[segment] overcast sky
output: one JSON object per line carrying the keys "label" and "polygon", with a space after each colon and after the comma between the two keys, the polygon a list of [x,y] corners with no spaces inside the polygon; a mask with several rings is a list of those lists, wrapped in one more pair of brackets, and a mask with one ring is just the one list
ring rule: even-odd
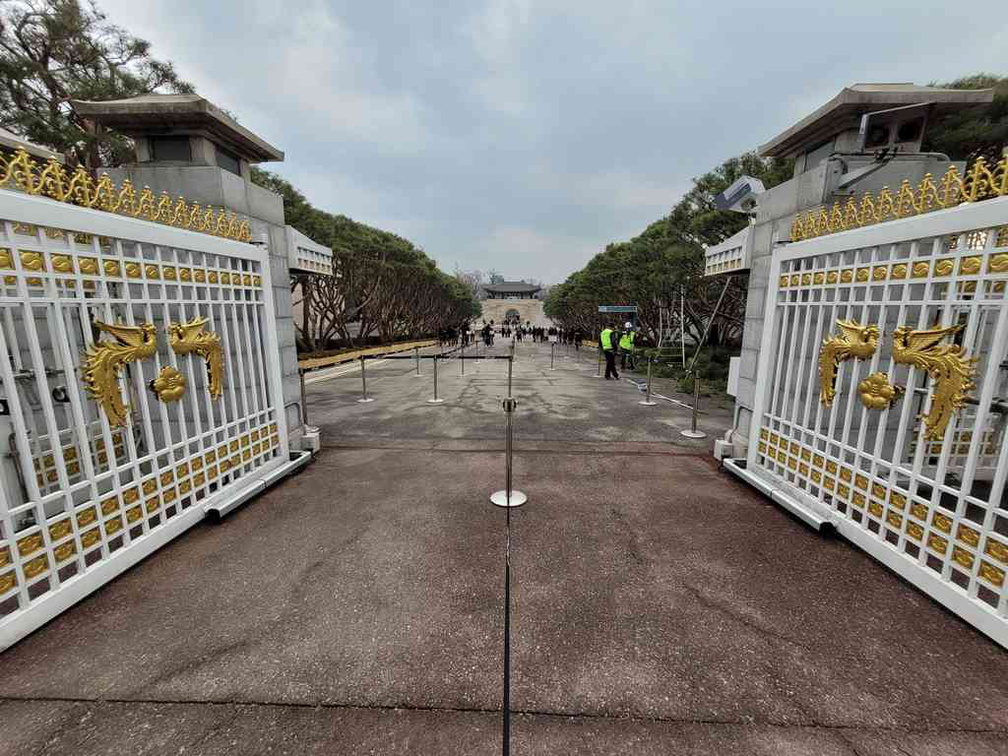
{"label": "overcast sky", "polygon": [[197,90],[287,154],[284,163],[265,164],[300,188],[314,205],[403,235],[425,249],[445,270],[497,268],[508,277],[561,281],[611,241],[627,239],[667,212],[696,177],[724,159],[761,144],[853,82],[943,80],[984,70],[1008,75],[1008,15],[1002,0],[888,2],[848,0],[833,12],[825,4],[721,1],[684,3],[671,0],[439,0],[435,1],[327,0],[98,0],[112,21],[151,41],[155,56],[170,59]]}

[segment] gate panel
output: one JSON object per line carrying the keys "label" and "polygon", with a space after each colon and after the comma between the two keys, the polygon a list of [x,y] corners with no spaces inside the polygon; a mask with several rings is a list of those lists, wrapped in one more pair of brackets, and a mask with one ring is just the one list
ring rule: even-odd
{"label": "gate panel", "polygon": [[267,253],[257,246],[0,190],[0,467],[0,649],[8,646],[202,518],[207,505],[237,496],[288,460]]}
{"label": "gate panel", "polygon": [[772,263],[754,414],[758,434],[749,446],[747,468],[799,507],[833,523],[837,530],[1001,643],[1008,646],[1008,509],[1004,483],[1008,470],[1008,297],[1008,199],[1004,197],[792,244],[776,251]]}

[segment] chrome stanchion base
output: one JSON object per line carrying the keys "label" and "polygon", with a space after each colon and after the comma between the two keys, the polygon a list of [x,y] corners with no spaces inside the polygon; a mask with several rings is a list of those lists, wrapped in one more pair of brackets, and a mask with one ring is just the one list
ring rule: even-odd
{"label": "chrome stanchion base", "polygon": [[501,490],[492,494],[490,498],[491,503],[499,507],[517,507],[522,505],[527,502],[527,496],[522,492],[515,490],[511,490],[511,495],[509,500],[506,490]]}
{"label": "chrome stanchion base", "polygon": [[700,431],[686,430],[679,432],[682,436],[693,439],[699,439],[704,438],[708,435],[704,432]]}
{"label": "chrome stanchion base", "polygon": [[444,403],[445,400],[441,398],[433,399],[427,399],[427,403],[435,404],[439,404]]}
{"label": "chrome stanchion base", "polygon": [[374,398],[368,397],[370,398],[362,398],[357,400],[357,403],[369,403],[375,401]]}
{"label": "chrome stanchion base", "polygon": [[638,402],[638,404],[644,406],[655,406],[658,404],[657,403],[653,401],[642,400]]}

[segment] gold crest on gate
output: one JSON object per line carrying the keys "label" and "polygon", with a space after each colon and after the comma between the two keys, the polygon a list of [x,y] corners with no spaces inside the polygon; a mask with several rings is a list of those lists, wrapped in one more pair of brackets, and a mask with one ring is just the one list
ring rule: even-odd
{"label": "gold crest on gate", "polygon": [[[892,359],[895,363],[908,365],[926,372],[934,385],[929,411],[923,415],[927,437],[933,440],[942,438],[953,414],[963,406],[975,384],[976,358],[966,357],[964,346],[940,343],[947,337],[954,336],[963,330],[964,323],[946,327],[917,330],[905,326],[897,327],[893,333]],[[831,406],[836,393],[835,380],[840,364],[847,359],[868,359],[876,353],[880,332],[876,326],[859,324],[852,320],[837,320],[840,332],[824,340],[818,358],[818,369],[820,381],[820,402],[825,406]],[[890,383],[888,374],[876,371],[860,382],[857,388],[860,399],[867,408],[879,410],[887,409],[904,394],[904,387]]]}

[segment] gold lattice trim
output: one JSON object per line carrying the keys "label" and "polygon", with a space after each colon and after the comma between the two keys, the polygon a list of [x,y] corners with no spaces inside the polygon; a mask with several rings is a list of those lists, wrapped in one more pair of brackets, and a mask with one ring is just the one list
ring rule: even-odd
{"label": "gold lattice trim", "polygon": [[251,241],[251,233],[248,221],[224,210],[187,202],[181,195],[174,202],[166,192],[156,198],[152,190],[146,186],[138,195],[131,181],[127,178],[118,189],[107,174],[103,172],[96,182],[81,165],[71,174],[52,157],[42,166],[20,147],[12,157],[0,154],[0,188],[14,188],[31,195],[41,196],[72,204],[245,242]]}
{"label": "gold lattice trim", "polygon": [[852,196],[844,202],[799,214],[791,225],[791,241],[798,241],[905,217],[917,215],[958,205],[1008,195],[1008,153],[991,170],[983,158],[978,158],[964,177],[960,175],[955,165],[951,165],[937,185],[929,172],[915,188],[905,179],[896,195],[886,186],[876,197],[867,191],[859,200]]}

